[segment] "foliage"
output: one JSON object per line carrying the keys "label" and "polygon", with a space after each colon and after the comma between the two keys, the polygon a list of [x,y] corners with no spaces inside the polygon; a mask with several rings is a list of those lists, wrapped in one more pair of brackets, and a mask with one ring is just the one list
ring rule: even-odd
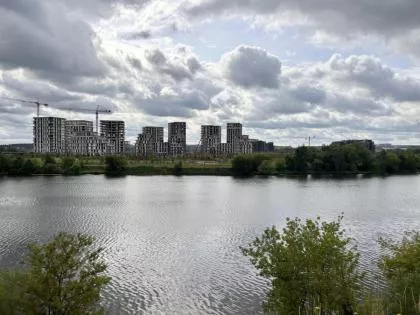
{"label": "foliage", "polygon": [[352,308],[362,275],[357,271],[359,256],[354,247],[350,247],[351,239],[344,237],[344,232],[341,228],[342,217],[339,217],[338,221],[329,223],[318,220],[308,220],[303,223],[298,219],[291,220],[287,218],[287,224],[281,233],[274,227],[265,230],[264,234],[251,243],[248,248],[242,248],[243,253],[250,257],[251,261],[259,271],[260,275],[271,280],[272,287],[264,304],[264,309],[267,313],[280,314],[330,314],[334,312],[338,314],[347,314]]}
{"label": "foliage", "polygon": [[105,158],[106,170],[106,174],[113,175],[122,174],[126,171],[127,165],[127,160],[122,157],[116,156],[108,156]]}
{"label": "foliage", "polygon": [[27,301],[24,297],[25,291],[25,286],[26,276],[23,272],[15,271],[0,271],[0,314],[4,315],[25,314],[25,312],[29,314],[34,313],[30,311]]}
{"label": "foliage", "polygon": [[61,163],[61,167],[65,175],[78,175],[81,173],[82,167],[80,162],[79,159],[77,159],[73,157],[66,157],[62,159]]}
{"label": "foliage", "polygon": [[99,304],[101,291],[111,279],[103,274],[106,270],[106,265],[100,258],[103,248],[93,248],[94,238],[80,234],[75,235],[60,233],[50,242],[44,245],[33,244],[29,246],[28,267],[24,272],[17,273],[5,272],[0,275],[0,308],[1,314],[33,314],[76,315],[99,314],[103,311]]}
{"label": "foliage", "polygon": [[249,154],[247,155],[241,155],[235,156],[232,160],[232,169],[233,173],[235,176],[244,177],[255,175],[258,171],[258,169],[261,164],[264,160],[263,156],[259,154]]}
{"label": "foliage", "polygon": [[389,253],[382,256],[379,266],[384,273],[388,283],[388,301],[393,312],[398,312],[402,314],[412,315],[416,315],[420,314],[420,233],[407,233],[401,242],[392,242],[388,240],[380,240],[381,248]]}
{"label": "foliage", "polygon": [[182,165],[182,161],[177,161],[174,166],[173,169],[173,174],[176,176],[181,176],[182,174],[182,169],[183,171]]}

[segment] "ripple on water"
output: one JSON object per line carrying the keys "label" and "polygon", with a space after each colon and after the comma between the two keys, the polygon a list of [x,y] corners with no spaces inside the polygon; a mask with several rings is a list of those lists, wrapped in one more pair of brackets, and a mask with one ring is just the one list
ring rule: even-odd
{"label": "ripple on water", "polygon": [[105,248],[104,254],[112,280],[104,293],[104,304],[111,314],[261,314],[261,305],[269,284],[265,279],[256,276],[256,271],[239,250],[239,246],[245,246],[267,226],[282,226],[285,217],[314,217],[319,214],[324,219],[336,219],[341,212],[345,212],[344,224],[350,235],[356,239],[361,253],[361,267],[374,275],[364,282],[374,289],[384,284],[376,275],[376,265],[380,250],[376,241],[379,236],[399,237],[404,230],[420,228],[420,213],[419,177],[396,177],[389,179],[343,180],[317,180],[269,179],[236,180],[231,178],[207,177],[130,177],[108,180],[100,176],[85,176],[62,178],[36,178],[30,181],[7,180],[7,185],[2,185],[0,191],[0,266],[12,266],[23,257],[25,245],[31,241],[45,241],[58,231],[83,232],[96,236],[99,245]]}

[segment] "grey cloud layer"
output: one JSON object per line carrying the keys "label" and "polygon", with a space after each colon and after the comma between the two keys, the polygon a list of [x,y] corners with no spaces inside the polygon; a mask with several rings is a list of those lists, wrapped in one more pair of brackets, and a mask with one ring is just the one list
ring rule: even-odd
{"label": "grey cloud layer", "polygon": [[420,22],[418,15],[420,11],[420,0],[359,0],[355,1],[351,0],[263,0],[203,0],[189,7],[185,10],[191,17],[214,16],[222,14],[231,15],[247,15],[252,17],[259,16],[274,16],[274,19],[267,19],[261,23],[271,23],[280,21],[282,25],[306,25],[315,26],[319,30],[347,39],[359,36],[372,35],[378,35],[390,43],[400,51],[405,52],[420,58],[419,44]]}
{"label": "grey cloud layer", "polygon": [[[280,59],[263,48],[241,45],[225,53],[218,62],[204,62],[187,47],[157,40],[155,44],[146,43],[151,33],[139,31],[136,36],[146,44],[129,47],[111,42],[95,33],[90,21],[101,16],[111,16],[119,2],[108,0],[80,1],[61,0],[48,2],[39,0],[0,0],[0,27],[2,34],[0,41],[0,95],[43,100],[54,103],[59,107],[94,108],[96,104],[104,104],[116,112],[142,113],[144,119],[179,117],[188,118],[195,123],[220,123],[229,120],[240,120],[257,129],[285,128],[292,129],[312,128],[324,133],[341,130],[366,132],[372,134],[388,130],[398,132],[415,132],[416,120],[420,115],[420,84],[418,80],[386,65],[376,57],[355,55],[346,58],[335,54],[329,60],[292,67],[283,67]],[[324,28],[338,33],[341,26],[334,29],[333,24],[358,23],[341,17],[348,3],[343,0],[337,2],[304,0],[297,6],[295,1],[222,1],[214,0],[190,10],[196,14],[242,11],[267,14],[286,9],[307,14],[315,23],[324,23]],[[7,125],[17,127],[19,116],[12,113],[21,111],[30,125],[30,110],[16,103],[0,104],[1,121],[11,119]],[[380,9],[376,20],[359,24],[364,29],[393,36],[387,27],[380,28],[387,13]],[[368,0],[355,2],[348,12],[350,17],[368,6]],[[417,8],[417,3],[401,0],[401,8],[395,8],[396,14]],[[401,22],[400,29],[415,29],[417,25],[411,15]],[[331,13],[329,21],[323,21],[328,3]],[[364,19],[369,13],[363,11],[358,19]],[[134,6],[134,1],[123,1]],[[389,1],[388,9],[395,5]],[[313,7],[316,1],[320,7]]]}

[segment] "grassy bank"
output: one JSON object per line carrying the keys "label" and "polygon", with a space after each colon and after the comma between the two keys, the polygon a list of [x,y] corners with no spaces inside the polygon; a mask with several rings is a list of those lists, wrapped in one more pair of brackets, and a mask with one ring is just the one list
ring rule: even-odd
{"label": "grassy bank", "polygon": [[238,155],[232,158],[217,158],[190,156],[179,158],[151,159],[142,159],[132,156],[91,157],[75,156],[59,156],[28,154],[0,154],[0,174],[12,176],[24,176],[46,174],[78,175],[89,174],[128,175],[205,175],[246,177],[258,175],[265,176],[302,176],[311,175],[315,177],[369,175],[417,174],[420,170],[420,153],[415,151],[385,151],[374,153],[357,144],[348,145],[333,145],[320,148],[304,147],[297,148],[294,152],[261,153],[242,155]]}

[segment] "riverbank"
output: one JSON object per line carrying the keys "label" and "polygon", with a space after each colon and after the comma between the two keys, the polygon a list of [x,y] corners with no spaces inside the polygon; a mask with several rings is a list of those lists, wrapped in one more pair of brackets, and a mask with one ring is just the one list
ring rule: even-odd
{"label": "riverbank", "polygon": [[129,155],[98,157],[27,154],[0,154],[0,173],[15,176],[37,175],[44,174],[80,175],[88,174],[125,175],[192,175],[249,177],[261,175],[266,176],[304,176],[311,175],[315,177],[336,176],[336,177],[364,175],[373,176],[416,174],[420,171],[420,152],[414,151],[389,151],[373,152],[362,146],[355,144],[347,145],[331,145],[320,148],[306,147],[299,147],[293,152],[280,152],[245,154],[228,157],[217,157],[198,155],[188,155],[180,157],[153,158],[143,159],[137,156]]}

